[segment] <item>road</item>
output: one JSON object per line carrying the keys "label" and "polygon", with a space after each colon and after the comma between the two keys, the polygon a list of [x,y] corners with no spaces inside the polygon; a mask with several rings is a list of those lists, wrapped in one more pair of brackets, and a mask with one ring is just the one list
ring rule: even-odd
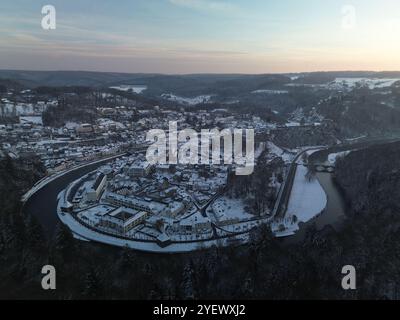
{"label": "road", "polygon": [[306,152],[311,150],[315,150],[317,148],[308,148],[298,153],[292,161],[290,165],[288,174],[285,180],[281,190],[279,193],[277,201],[274,207],[272,216],[279,218],[283,218],[285,215],[291,192],[295,175],[297,168],[297,162],[300,157]]}

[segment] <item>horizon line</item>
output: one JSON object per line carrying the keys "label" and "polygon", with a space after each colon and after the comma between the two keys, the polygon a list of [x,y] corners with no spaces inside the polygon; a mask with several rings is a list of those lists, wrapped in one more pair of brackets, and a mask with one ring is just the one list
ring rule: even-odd
{"label": "horizon line", "polygon": [[4,69],[0,68],[0,72],[4,71],[13,72],[51,72],[55,73],[60,72],[67,72],[76,73],[80,72],[91,73],[121,74],[132,75],[153,75],[176,76],[182,76],[205,75],[236,75],[240,76],[253,75],[255,76],[260,75],[276,75],[299,74],[326,73],[348,73],[352,72],[357,73],[357,72],[362,73],[400,73],[400,70],[345,70],[341,69],[335,70],[328,70],[306,71],[281,72],[259,73],[242,73],[238,72],[226,73],[199,72],[187,73],[169,73],[147,72],[129,72],[111,71],[89,70],[74,70],[52,69],[48,70],[26,69]]}

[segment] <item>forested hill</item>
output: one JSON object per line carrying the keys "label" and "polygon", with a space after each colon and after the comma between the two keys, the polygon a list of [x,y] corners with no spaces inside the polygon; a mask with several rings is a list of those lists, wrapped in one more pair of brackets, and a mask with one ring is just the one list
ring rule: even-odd
{"label": "forested hill", "polygon": [[356,213],[379,215],[388,214],[396,214],[400,216],[400,142],[376,146],[352,152],[347,156],[339,160],[337,164],[336,178],[338,183],[342,187],[351,206],[352,211]]}

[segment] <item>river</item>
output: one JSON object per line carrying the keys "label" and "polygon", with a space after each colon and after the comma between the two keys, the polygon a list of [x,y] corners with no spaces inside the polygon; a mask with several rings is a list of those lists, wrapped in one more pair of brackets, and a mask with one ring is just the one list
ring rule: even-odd
{"label": "river", "polygon": [[44,229],[46,236],[50,237],[54,234],[55,228],[59,220],[56,210],[57,210],[57,195],[68,185],[75,180],[99,167],[110,160],[104,160],[104,161],[93,164],[71,171],[49,183],[30,197],[24,205],[22,210],[26,214],[31,214],[35,216]]}
{"label": "river", "polygon": [[326,225],[330,225],[338,230],[346,217],[347,208],[346,203],[340,191],[334,182],[331,173],[323,172],[317,172],[316,177],[320,183],[324,190],[327,196],[327,205],[324,211],[320,215],[309,221],[305,223],[299,223],[300,230],[297,231],[295,235],[284,238],[284,242],[288,244],[292,243],[301,242],[304,238],[306,234],[307,230],[311,225],[315,224],[317,230],[323,229]]}

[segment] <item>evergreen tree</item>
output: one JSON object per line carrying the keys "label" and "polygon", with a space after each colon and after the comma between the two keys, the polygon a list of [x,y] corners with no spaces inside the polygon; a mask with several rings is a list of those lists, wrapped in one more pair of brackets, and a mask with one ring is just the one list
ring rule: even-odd
{"label": "evergreen tree", "polygon": [[195,273],[194,269],[193,264],[192,262],[188,262],[184,268],[183,273],[182,290],[183,298],[187,300],[190,300],[195,299],[195,287],[194,289],[195,281]]}
{"label": "evergreen tree", "polygon": [[35,251],[40,251],[44,249],[46,245],[46,240],[42,226],[40,225],[35,217],[31,216],[28,217],[27,226],[27,235],[28,243],[29,247]]}
{"label": "evergreen tree", "polygon": [[91,267],[89,271],[86,274],[84,278],[83,285],[83,289],[82,293],[83,297],[87,298],[88,299],[101,299],[104,293],[104,288],[103,283],[98,271],[95,268]]}
{"label": "evergreen tree", "polygon": [[66,259],[70,257],[71,257],[75,250],[75,241],[73,237],[72,233],[69,228],[65,225],[63,223],[59,222],[56,228],[56,230],[54,240],[54,245],[53,249],[55,250],[55,254],[59,256],[65,260]]}
{"label": "evergreen tree", "polygon": [[135,255],[133,251],[133,250],[128,247],[124,247],[121,252],[120,258],[118,263],[119,267],[119,270],[124,273],[129,271],[133,269],[135,261]]}
{"label": "evergreen tree", "polygon": [[26,228],[24,220],[21,213],[17,213],[16,214],[12,214],[10,217],[10,225],[11,231],[13,235],[13,242],[12,244],[14,248],[20,250],[24,245],[27,239],[26,236]]}

